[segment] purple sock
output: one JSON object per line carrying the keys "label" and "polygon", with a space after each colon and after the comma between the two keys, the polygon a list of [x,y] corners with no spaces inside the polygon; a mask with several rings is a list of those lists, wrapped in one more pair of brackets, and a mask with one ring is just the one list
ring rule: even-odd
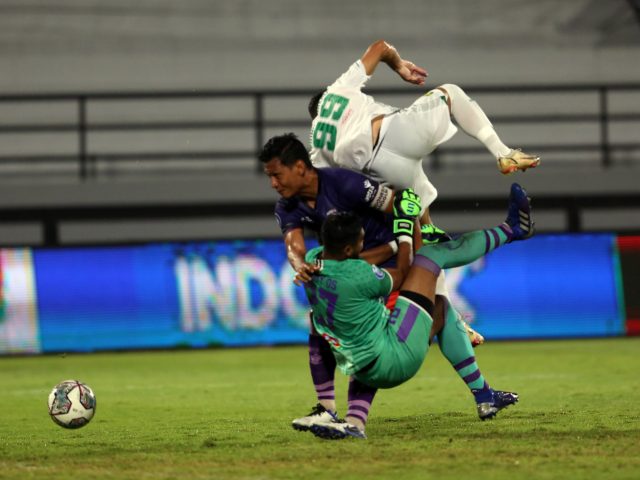
{"label": "purple sock", "polygon": [[328,343],[320,335],[309,334],[308,344],[309,346],[309,362],[311,375],[317,395],[318,400],[335,400],[334,378],[336,365],[335,358]]}
{"label": "purple sock", "polygon": [[485,380],[483,387],[479,389],[472,389],[471,391],[474,396],[477,404],[478,403],[491,402],[493,399],[493,391]]}
{"label": "purple sock", "polygon": [[353,377],[350,377],[348,392],[348,411],[346,417],[350,416],[360,419],[365,424],[366,424],[370,408],[377,389],[363,384]]}

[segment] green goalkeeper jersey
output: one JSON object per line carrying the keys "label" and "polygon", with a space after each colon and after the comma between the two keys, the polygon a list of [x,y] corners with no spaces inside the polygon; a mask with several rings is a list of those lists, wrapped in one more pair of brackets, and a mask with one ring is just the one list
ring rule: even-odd
{"label": "green goalkeeper jersey", "polygon": [[305,286],[305,291],[313,311],[313,321],[315,329],[330,343],[340,370],[347,376],[357,372],[377,358],[381,353],[385,344],[385,328],[388,321],[389,313],[384,303],[384,297],[390,293],[393,283],[390,274],[386,271],[359,259],[349,259],[340,261],[320,259],[324,247],[317,247],[307,252],[305,260],[310,263],[318,262],[321,268]]}

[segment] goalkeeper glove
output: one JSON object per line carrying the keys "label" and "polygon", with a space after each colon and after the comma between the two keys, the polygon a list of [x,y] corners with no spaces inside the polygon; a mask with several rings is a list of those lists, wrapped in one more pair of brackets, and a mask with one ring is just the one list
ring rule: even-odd
{"label": "goalkeeper glove", "polygon": [[421,225],[422,243],[424,245],[429,245],[446,242],[451,240],[451,236],[441,229],[432,224]]}
{"label": "goalkeeper glove", "polygon": [[420,215],[421,209],[421,198],[410,188],[400,191],[396,191],[394,199],[393,208],[394,216],[397,218],[411,219]]}
{"label": "goalkeeper glove", "polygon": [[399,241],[401,237],[407,237],[412,240],[413,236],[414,228],[414,220],[410,218],[395,218],[393,224],[393,232],[395,237]]}

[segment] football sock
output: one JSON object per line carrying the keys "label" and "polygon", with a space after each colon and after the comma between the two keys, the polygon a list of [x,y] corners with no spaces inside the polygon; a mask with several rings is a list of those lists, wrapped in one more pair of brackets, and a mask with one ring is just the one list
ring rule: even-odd
{"label": "football sock", "polygon": [[474,351],[465,328],[461,320],[459,315],[445,297],[445,320],[443,329],[438,334],[438,339],[441,351],[462,379],[473,393],[478,403],[491,400],[492,393],[490,388],[481,373],[474,356]]}
{"label": "football sock", "polygon": [[485,255],[496,248],[510,241],[513,233],[510,227],[506,223],[491,229],[474,231],[464,234],[457,238],[444,243],[430,245],[421,247],[418,251],[414,260],[413,265],[430,271],[437,277],[442,269],[456,267],[468,264]]}
{"label": "football sock", "polygon": [[370,407],[377,390],[377,389],[364,384],[353,377],[350,377],[348,391],[348,411],[346,417],[351,417],[357,419],[362,423],[362,428],[366,424]]}
{"label": "football sock", "polygon": [[475,101],[469,98],[466,94],[459,86],[452,84],[445,84],[440,87],[448,92],[451,108],[451,114],[457,123],[464,132],[480,141],[492,154],[496,158],[507,155],[511,149],[502,142],[493,127],[485,113]]}
{"label": "football sock", "polygon": [[308,342],[309,348],[309,362],[311,375],[317,395],[318,401],[334,401],[335,397],[334,380],[336,364],[335,358],[328,343],[320,335],[310,334]]}

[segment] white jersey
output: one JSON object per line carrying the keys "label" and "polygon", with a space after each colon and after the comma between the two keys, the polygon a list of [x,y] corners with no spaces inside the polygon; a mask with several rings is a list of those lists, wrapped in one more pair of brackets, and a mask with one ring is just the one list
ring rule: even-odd
{"label": "white jersey", "polygon": [[377,102],[369,95],[364,94],[361,90],[369,79],[362,62],[358,60],[329,87],[318,103],[318,114],[311,124],[311,160],[315,167],[339,167],[362,171],[371,160],[373,147],[371,124],[373,118],[395,112],[396,108]]}

